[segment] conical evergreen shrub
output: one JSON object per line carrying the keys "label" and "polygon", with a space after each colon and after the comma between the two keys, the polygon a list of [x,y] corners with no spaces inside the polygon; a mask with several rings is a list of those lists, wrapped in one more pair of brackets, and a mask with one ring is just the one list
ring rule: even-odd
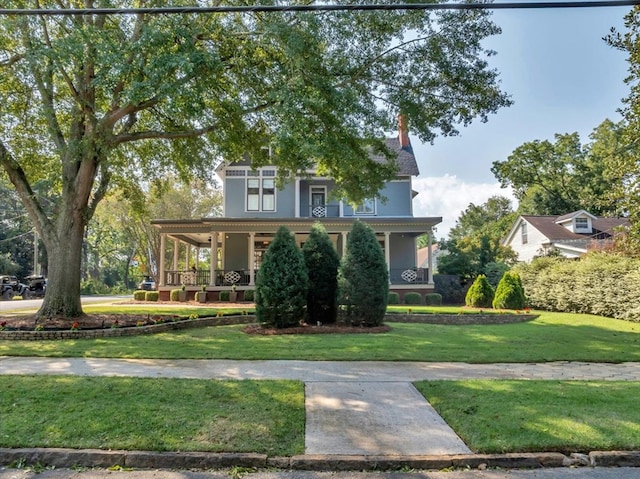
{"label": "conical evergreen shrub", "polygon": [[389,274],[383,252],[373,231],[369,225],[358,220],[354,223],[348,238],[346,252],[341,261],[339,270],[338,283],[340,303],[343,309],[344,318],[347,323],[358,325],[375,326],[382,324],[386,311],[389,293]]}
{"label": "conical evergreen shrub", "polygon": [[337,276],[340,259],[324,227],[317,222],[312,228],[302,250],[308,274],[307,315],[307,320],[310,324],[325,323],[335,323],[337,315]]}
{"label": "conical evergreen shrub", "polygon": [[524,309],[526,300],[523,287],[518,273],[506,272],[498,283],[493,301],[493,307],[497,309]]}
{"label": "conical evergreen shrub", "polygon": [[465,304],[470,307],[485,308],[491,308],[494,295],[494,291],[487,279],[486,276],[481,274],[475,280],[467,292],[465,299]]}
{"label": "conical evergreen shrub", "polygon": [[308,280],[307,271],[302,253],[296,244],[295,237],[286,227],[282,226],[277,232],[271,244],[266,252],[256,280],[255,303],[257,320],[263,324],[280,328],[295,326],[305,319],[308,287]]}

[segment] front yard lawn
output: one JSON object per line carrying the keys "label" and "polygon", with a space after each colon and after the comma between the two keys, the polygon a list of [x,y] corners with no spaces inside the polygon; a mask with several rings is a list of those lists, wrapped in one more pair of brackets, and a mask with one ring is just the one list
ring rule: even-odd
{"label": "front yard lawn", "polygon": [[293,381],[224,381],[210,380],[53,376],[3,376],[0,382],[0,396],[2,400],[0,447],[53,447],[172,451],[251,452],[267,454],[271,456],[300,454],[304,452],[304,383]]}
{"label": "front yard lawn", "polygon": [[373,334],[252,335],[244,333],[242,325],[213,327],[121,338],[51,341],[0,341],[0,355],[15,356],[87,357],[145,358],[243,359],[254,360],[277,359],[365,361],[374,360],[397,361],[452,361],[472,363],[574,361],[607,362],[640,361],[640,323],[636,323],[589,315],[540,312],[538,318],[529,322],[499,325],[445,325],[388,323],[392,329],[389,333]]}
{"label": "front yard lawn", "polygon": [[466,380],[462,381],[426,381],[415,383],[419,390],[473,451],[481,453],[525,452],[530,451],[587,452],[594,450],[637,450],[640,446],[640,409],[636,406],[640,391],[640,382],[604,381],[509,381]]}

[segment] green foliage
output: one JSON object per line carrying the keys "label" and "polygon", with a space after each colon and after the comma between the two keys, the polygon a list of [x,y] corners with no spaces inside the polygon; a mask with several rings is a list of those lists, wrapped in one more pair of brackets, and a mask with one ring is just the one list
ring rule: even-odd
{"label": "green foliage", "polygon": [[223,302],[230,301],[230,291],[228,290],[224,290],[219,292],[219,300]]}
{"label": "green foliage", "polygon": [[422,296],[420,293],[416,292],[407,292],[404,297],[404,303],[408,305],[418,305],[422,304]]}
{"label": "green foliage", "polygon": [[171,290],[170,291],[170,301],[179,301],[180,295],[182,291],[181,289],[173,289]]}
{"label": "green foliage", "polygon": [[479,275],[475,280],[467,292],[465,299],[465,304],[470,307],[485,308],[491,308],[494,295],[494,291],[493,289],[484,275]]}
{"label": "green foliage", "polygon": [[399,303],[399,294],[396,292],[389,292],[388,299],[388,305],[398,305]]}
{"label": "green foliage", "polygon": [[525,293],[519,276],[517,273],[507,271],[503,276],[497,286],[492,304],[494,309],[523,309],[525,306]]}
{"label": "green foliage", "polygon": [[159,299],[159,292],[157,291],[147,291],[146,290],[144,299],[147,301],[153,302],[157,302]]}
{"label": "green foliage", "polygon": [[502,238],[507,234],[517,215],[512,209],[510,199],[494,195],[481,205],[470,204],[457,220],[456,225],[450,232],[449,239],[440,242],[440,248],[448,253],[439,256],[438,263],[438,271],[442,274],[452,274],[457,275],[466,280],[470,280],[480,274],[485,274],[485,268],[494,262],[509,263],[514,261],[516,257],[515,253],[509,248],[504,247],[501,243]]}
{"label": "green foliage", "polygon": [[294,235],[285,227],[281,226],[278,230],[265,255],[257,277],[255,299],[256,315],[259,322],[279,328],[284,328],[298,325],[305,318],[308,288],[308,276],[303,255],[296,243]]}
{"label": "green foliage", "polygon": [[443,304],[448,304],[461,305],[465,303],[466,288],[461,282],[460,277],[456,275],[435,274],[433,277],[434,281],[434,292],[442,295]]}
{"label": "green foliage", "polygon": [[370,226],[356,219],[348,236],[346,252],[341,261],[338,278],[340,301],[344,308],[345,321],[351,324],[360,324],[368,326],[376,326],[382,324],[386,310],[389,293],[389,276],[387,266],[383,252],[373,231]]}
{"label": "green foliage", "polygon": [[437,293],[429,293],[425,294],[425,304],[429,306],[438,306],[442,305],[442,295]]}
{"label": "green foliage", "polygon": [[134,300],[143,301],[145,300],[146,292],[148,291],[142,290],[138,290],[133,292],[133,298]]}
{"label": "green foliage", "polygon": [[255,294],[255,290],[249,289],[244,291],[244,301],[246,301],[250,302],[254,301]]}
{"label": "green foliage", "polygon": [[640,321],[640,305],[638,301],[640,294],[640,259],[630,258],[614,253],[591,253],[577,261],[558,258],[536,258],[529,264],[518,265],[514,270],[520,275],[530,306],[539,309],[557,311],[587,313],[628,320]]}
{"label": "green foliage", "polygon": [[325,323],[335,323],[337,315],[337,276],[340,260],[326,231],[321,224],[316,223],[312,228],[302,250],[308,274],[307,317],[310,324]]}

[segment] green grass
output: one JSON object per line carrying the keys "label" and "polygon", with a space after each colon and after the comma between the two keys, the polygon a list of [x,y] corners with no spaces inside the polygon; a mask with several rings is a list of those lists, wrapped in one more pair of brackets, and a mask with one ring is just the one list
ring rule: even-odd
{"label": "green grass", "polygon": [[598,381],[511,381],[466,380],[462,381],[425,381],[415,385],[472,450],[479,453],[494,453],[540,451],[553,451],[566,452],[601,450],[637,450],[640,446],[640,410],[637,406],[637,399],[640,395],[640,382]]}
{"label": "green grass", "polygon": [[242,332],[243,326],[210,327],[142,336],[88,340],[42,341],[0,341],[0,355],[15,356],[87,357],[152,358],[243,359],[257,360],[270,359],[333,360],[363,361],[372,360],[401,361],[454,361],[480,363],[507,362],[542,362],[563,360],[572,361],[611,362],[640,361],[640,324],[589,315],[541,312],[537,319],[528,322],[502,325],[479,325],[465,326],[389,323],[393,330],[385,334],[301,335],[282,335],[270,336],[248,335]]}
{"label": "green grass", "polygon": [[304,388],[300,381],[234,381],[53,376],[4,376],[0,382],[0,396],[2,400],[2,426],[0,430],[0,447],[57,447],[170,451],[255,452],[271,455],[291,455],[304,453]]}

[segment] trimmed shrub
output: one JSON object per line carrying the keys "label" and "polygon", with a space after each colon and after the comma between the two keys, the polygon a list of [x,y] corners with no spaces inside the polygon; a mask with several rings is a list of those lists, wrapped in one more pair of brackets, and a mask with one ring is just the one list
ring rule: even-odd
{"label": "trimmed shrub", "polygon": [[277,232],[265,255],[257,276],[255,297],[256,317],[259,322],[279,328],[295,326],[305,319],[308,288],[308,275],[303,255],[296,243],[294,235],[285,227],[281,226]]}
{"label": "trimmed shrub", "polygon": [[254,292],[255,294],[254,290],[245,290],[244,293],[244,301],[254,301],[254,296],[255,298]]}
{"label": "trimmed shrub", "polygon": [[441,295],[437,293],[429,293],[425,294],[425,304],[427,305],[434,306],[438,306],[442,305],[442,295]]}
{"label": "trimmed shrub", "polygon": [[229,301],[230,299],[230,291],[228,290],[224,290],[219,292],[219,301]]}
{"label": "trimmed shrub", "polygon": [[359,220],[355,220],[347,241],[347,248],[340,265],[338,279],[340,304],[342,305],[342,313],[347,324],[374,326],[382,324],[385,315],[389,293],[389,275],[383,252],[372,228]]}
{"label": "trimmed shrub", "polygon": [[418,305],[422,304],[422,296],[420,293],[416,292],[409,292],[405,294],[404,299],[404,303],[408,305]]}
{"label": "trimmed shrub", "polygon": [[523,309],[525,306],[525,297],[524,290],[522,286],[520,278],[517,273],[511,272],[505,272],[497,286],[492,304],[494,309]]}
{"label": "trimmed shrub", "polygon": [[388,304],[396,305],[399,304],[399,294],[396,292],[389,292],[388,300]]}
{"label": "trimmed shrub", "polygon": [[308,274],[307,313],[307,317],[310,324],[325,323],[335,323],[337,315],[337,276],[340,260],[324,227],[317,222],[312,228],[302,250]]}
{"label": "trimmed shrub", "polygon": [[145,294],[145,298],[143,298],[147,301],[156,302],[159,300],[159,292],[157,291],[146,291]]}
{"label": "trimmed shrub", "polygon": [[145,296],[147,291],[143,290],[135,290],[133,294],[133,299],[136,300],[141,301],[145,300]]}
{"label": "trimmed shrub", "polygon": [[173,301],[179,301],[179,297],[182,290],[180,289],[172,289],[170,292],[170,300]]}
{"label": "trimmed shrub", "polygon": [[481,274],[475,280],[467,292],[465,299],[465,304],[470,307],[485,308],[491,308],[494,295],[494,291],[487,279],[486,276]]}

